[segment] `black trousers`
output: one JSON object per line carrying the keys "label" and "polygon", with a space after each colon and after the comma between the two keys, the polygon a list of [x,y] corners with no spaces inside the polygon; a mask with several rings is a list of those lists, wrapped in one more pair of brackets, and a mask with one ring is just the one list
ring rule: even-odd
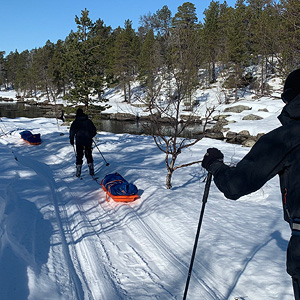
{"label": "black trousers", "polygon": [[295,300],[300,300],[300,294],[299,279],[295,277],[292,277],[293,287]]}
{"label": "black trousers", "polygon": [[76,145],[76,165],[82,165],[83,163],[83,155],[85,155],[88,165],[90,163],[93,163],[92,150],[92,146],[90,146]]}
{"label": "black trousers", "polygon": [[295,300],[300,300],[300,248],[300,235],[292,235],[290,239],[287,251],[287,271],[292,277],[293,286],[295,298]]}

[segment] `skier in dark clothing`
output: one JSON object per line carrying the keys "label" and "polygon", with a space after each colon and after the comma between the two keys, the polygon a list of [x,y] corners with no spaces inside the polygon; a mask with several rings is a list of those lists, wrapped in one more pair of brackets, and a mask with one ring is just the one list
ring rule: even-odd
{"label": "skier in dark clothing", "polygon": [[300,300],[300,68],[289,74],[284,85],[284,90],[281,97],[286,104],[278,118],[283,125],[261,137],[246,156],[234,167],[229,167],[222,162],[224,157],[221,151],[215,148],[209,148],[202,161],[202,166],[214,175],[214,181],[219,190],[224,193],[227,198],[235,200],[242,196],[253,192],[259,189],[269,180],[278,174],[280,179],[280,184],[284,214],[284,218],[290,225],[292,233],[287,250],[287,272],[292,277],[295,299]]}
{"label": "skier in dark clothing", "polygon": [[71,124],[69,136],[70,140],[70,144],[74,146],[74,137],[76,140],[76,175],[78,178],[81,174],[81,170],[83,161],[83,155],[85,152],[85,157],[86,157],[89,168],[90,175],[94,176],[94,169],[92,153],[92,147],[93,137],[97,134],[96,128],[93,123],[83,111],[81,108],[77,108],[76,117],[72,124]]}

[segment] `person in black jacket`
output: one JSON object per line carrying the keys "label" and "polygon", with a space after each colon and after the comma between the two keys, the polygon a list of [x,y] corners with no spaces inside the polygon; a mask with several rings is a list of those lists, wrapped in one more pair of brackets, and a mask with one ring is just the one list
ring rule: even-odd
{"label": "person in black jacket", "polygon": [[90,175],[94,176],[94,169],[92,151],[92,146],[93,138],[97,133],[95,125],[93,123],[83,111],[81,108],[77,108],[76,117],[71,125],[69,135],[70,140],[70,144],[74,146],[74,137],[76,140],[76,176],[80,178],[83,159],[83,154],[85,154],[89,168]]}
{"label": "person in black jacket", "polygon": [[284,90],[281,97],[286,104],[278,118],[283,125],[261,137],[246,156],[234,167],[226,166],[223,161],[224,156],[222,152],[215,148],[209,148],[202,161],[202,166],[214,175],[214,181],[219,190],[224,193],[227,198],[235,200],[242,196],[256,191],[262,187],[265,183],[276,175],[279,175],[284,213],[284,218],[290,225],[292,233],[287,250],[287,272],[292,278],[295,299],[300,300],[300,194],[300,69],[297,69],[288,75],[284,85]]}

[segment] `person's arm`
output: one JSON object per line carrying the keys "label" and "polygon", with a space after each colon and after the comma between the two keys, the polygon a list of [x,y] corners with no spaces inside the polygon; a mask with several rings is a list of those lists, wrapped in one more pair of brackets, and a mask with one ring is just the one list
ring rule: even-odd
{"label": "person's arm", "polygon": [[75,122],[74,124],[75,120],[71,125],[69,133],[70,144],[73,145],[74,145],[75,129]]}
{"label": "person's arm", "polygon": [[90,131],[92,138],[96,136],[97,132],[97,130],[93,122],[91,120],[90,122]]}
{"label": "person's arm", "polygon": [[235,200],[244,195],[254,192],[260,188],[269,180],[281,171],[284,167],[284,159],[291,149],[289,149],[289,145],[285,143],[286,139],[281,139],[280,135],[282,132],[276,130],[260,138],[258,142],[254,145],[249,153],[234,167],[230,167],[226,165],[221,161],[216,160],[210,165],[209,170],[214,176],[214,181],[219,190],[224,193],[225,197],[231,199]]}

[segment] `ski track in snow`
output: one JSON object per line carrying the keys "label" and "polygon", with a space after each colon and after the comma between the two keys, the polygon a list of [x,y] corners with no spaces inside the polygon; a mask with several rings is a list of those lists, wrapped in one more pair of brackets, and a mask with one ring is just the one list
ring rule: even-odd
{"label": "ski track in snow", "polygon": [[[111,299],[116,299],[121,298],[116,288],[117,293],[112,293],[108,291],[110,286],[116,286],[104,266],[101,273],[97,272],[94,272],[93,267],[94,261],[87,261],[90,255],[93,259],[97,257],[99,249],[93,247],[93,243],[89,241],[86,243],[76,243],[80,238],[81,240],[80,233],[83,237],[87,232],[79,232],[82,230],[76,230],[77,224],[84,223],[83,227],[94,231],[87,233],[93,236],[97,234],[95,230],[93,230],[93,226],[86,216],[79,199],[80,198],[79,193],[77,194],[71,191],[71,189],[67,184],[68,192],[59,190],[55,181],[55,173],[53,177],[45,177],[44,174],[51,174],[51,171],[44,169],[49,167],[48,166],[31,159],[22,157],[16,153],[19,162],[35,171],[37,175],[45,179],[51,190],[53,204],[55,208],[57,222],[60,230],[61,240],[63,247],[64,254],[68,267],[70,275],[70,279],[74,290],[74,294],[70,299],[74,297],[79,300],[86,299],[105,299],[106,295],[110,295]],[[92,270],[91,272],[87,272],[87,274],[97,274],[99,278],[93,278],[97,283],[101,282],[101,278],[107,278],[111,283],[104,286],[100,288],[100,293],[93,296],[92,292],[89,288],[89,284],[88,280],[85,276],[82,266]],[[75,201],[80,218],[77,217],[72,224],[69,220],[73,218],[68,211],[69,201]],[[106,259],[109,264],[109,258],[102,242],[98,235],[100,243],[103,249],[102,257],[97,260],[100,266],[103,265],[103,259],[106,255]],[[63,199],[63,203],[61,203],[59,199]],[[64,172],[63,170],[59,170],[59,172]],[[69,196],[66,200],[66,195]],[[84,293],[88,294],[85,297]],[[69,178],[70,174],[66,176]]]}
{"label": "ski track in snow", "polygon": [[[82,203],[83,195],[79,192],[75,192],[68,183],[69,179],[73,172],[67,174],[61,169],[55,172],[63,172],[63,176],[59,175],[58,178],[65,178],[64,183],[56,183],[55,178],[55,173],[50,170],[49,166],[36,160],[21,155],[19,150],[14,149],[13,152],[22,165],[33,170],[39,177],[43,179],[50,188],[58,226],[60,233],[63,252],[69,271],[69,275],[74,294],[70,299],[74,297],[78,300],[85,299],[136,299],[136,288],[133,290],[134,294],[130,295],[122,288],[122,284],[117,271],[109,255],[110,248],[117,248],[118,253],[122,255],[127,261],[137,266],[133,270],[138,273],[139,281],[158,286],[168,294],[168,299],[176,299],[160,282],[159,277],[139,252],[136,248],[137,243],[135,240],[142,235],[147,237],[147,245],[154,245],[155,248],[163,258],[168,259],[173,266],[178,269],[178,263],[183,264],[181,260],[173,254],[161,238],[158,238],[148,225],[144,223],[133,208],[129,205],[123,206],[126,210],[122,222],[126,224],[127,242],[120,243],[124,238],[123,233],[114,241],[104,233],[110,229],[100,224],[112,224],[111,229],[121,223],[117,213],[112,210],[105,211],[101,205],[96,202],[94,208],[97,212],[86,213]],[[85,239],[84,235],[89,235],[93,237],[93,240],[97,237],[97,241],[90,241],[81,244],[77,241]],[[68,212],[68,207],[71,201],[75,203],[77,216],[72,216],[73,209]],[[86,274],[93,274],[95,278],[86,278],[81,266],[90,271]],[[78,180],[78,186],[86,184],[86,180],[93,181],[89,178],[84,178],[82,182]],[[95,214],[99,216],[97,222],[89,219],[88,215],[94,216]],[[131,226],[129,221],[134,217],[130,216],[133,215],[138,224]],[[98,290],[96,295],[89,289],[89,285],[94,283],[93,291]],[[80,226],[84,229],[88,227],[88,232],[76,228]],[[99,264],[95,269],[95,257]],[[106,282],[103,288],[102,277]],[[58,161],[63,160],[57,155]],[[99,254],[99,244],[102,251]],[[149,295],[150,300],[154,295]],[[56,188],[60,184],[62,188]],[[64,199],[62,204],[60,199]],[[93,246],[98,243],[98,247]],[[182,272],[181,267],[178,272]],[[71,219],[74,219],[71,225]],[[139,266],[143,266],[142,270]]]}
{"label": "ski track in snow", "polygon": [[[84,293],[82,287],[81,282],[77,274],[75,266],[72,259],[70,251],[68,245],[68,237],[67,233],[70,231],[64,228],[64,225],[69,224],[62,219],[68,220],[63,206],[59,205],[59,195],[57,194],[55,181],[50,177],[45,176],[45,174],[51,174],[51,171],[48,170],[48,166],[35,160],[26,157],[26,158],[21,155],[16,151],[14,152],[18,160],[22,165],[31,169],[41,178],[46,182],[50,189],[52,197],[52,202],[55,208],[56,218],[60,234],[63,251],[64,256],[68,266],[69,274],[70,278],[74,291],[74,297],[79,300],[83,299]],[[61,212],[61,206],[64,209]]]}
{"label": "ski track in snow", "polygon": [[[147,237],[150,243],[154,245],[161,255],[163,257],[170,262],[177,271],[176,273],[181,273],[183,278],[187,275],[186,271],[189,266],[180,258],[172,250],[172,248],[178,246],[171,241],[168,234],[164,233],[163,237],[158,237],[154,230],[152,228],[156,229],[156,225],[153,223],[147,224],[143,221],[132,207],[130,209],[134,210],[134,214],[139,225],[139,226],[135,227],[140,231],[142,231],[142,235]],[[211,289],[205,283],[199,276],[196,275],[192,277],[197,280],[198,284],[202,285],[212,297],[212,299],[224,299],[219,296]],[[170,296],[175,297],[171,293]],[[159,232],[162,232],[161,228]],[[174,247],[170,247],[171,244]]]}

